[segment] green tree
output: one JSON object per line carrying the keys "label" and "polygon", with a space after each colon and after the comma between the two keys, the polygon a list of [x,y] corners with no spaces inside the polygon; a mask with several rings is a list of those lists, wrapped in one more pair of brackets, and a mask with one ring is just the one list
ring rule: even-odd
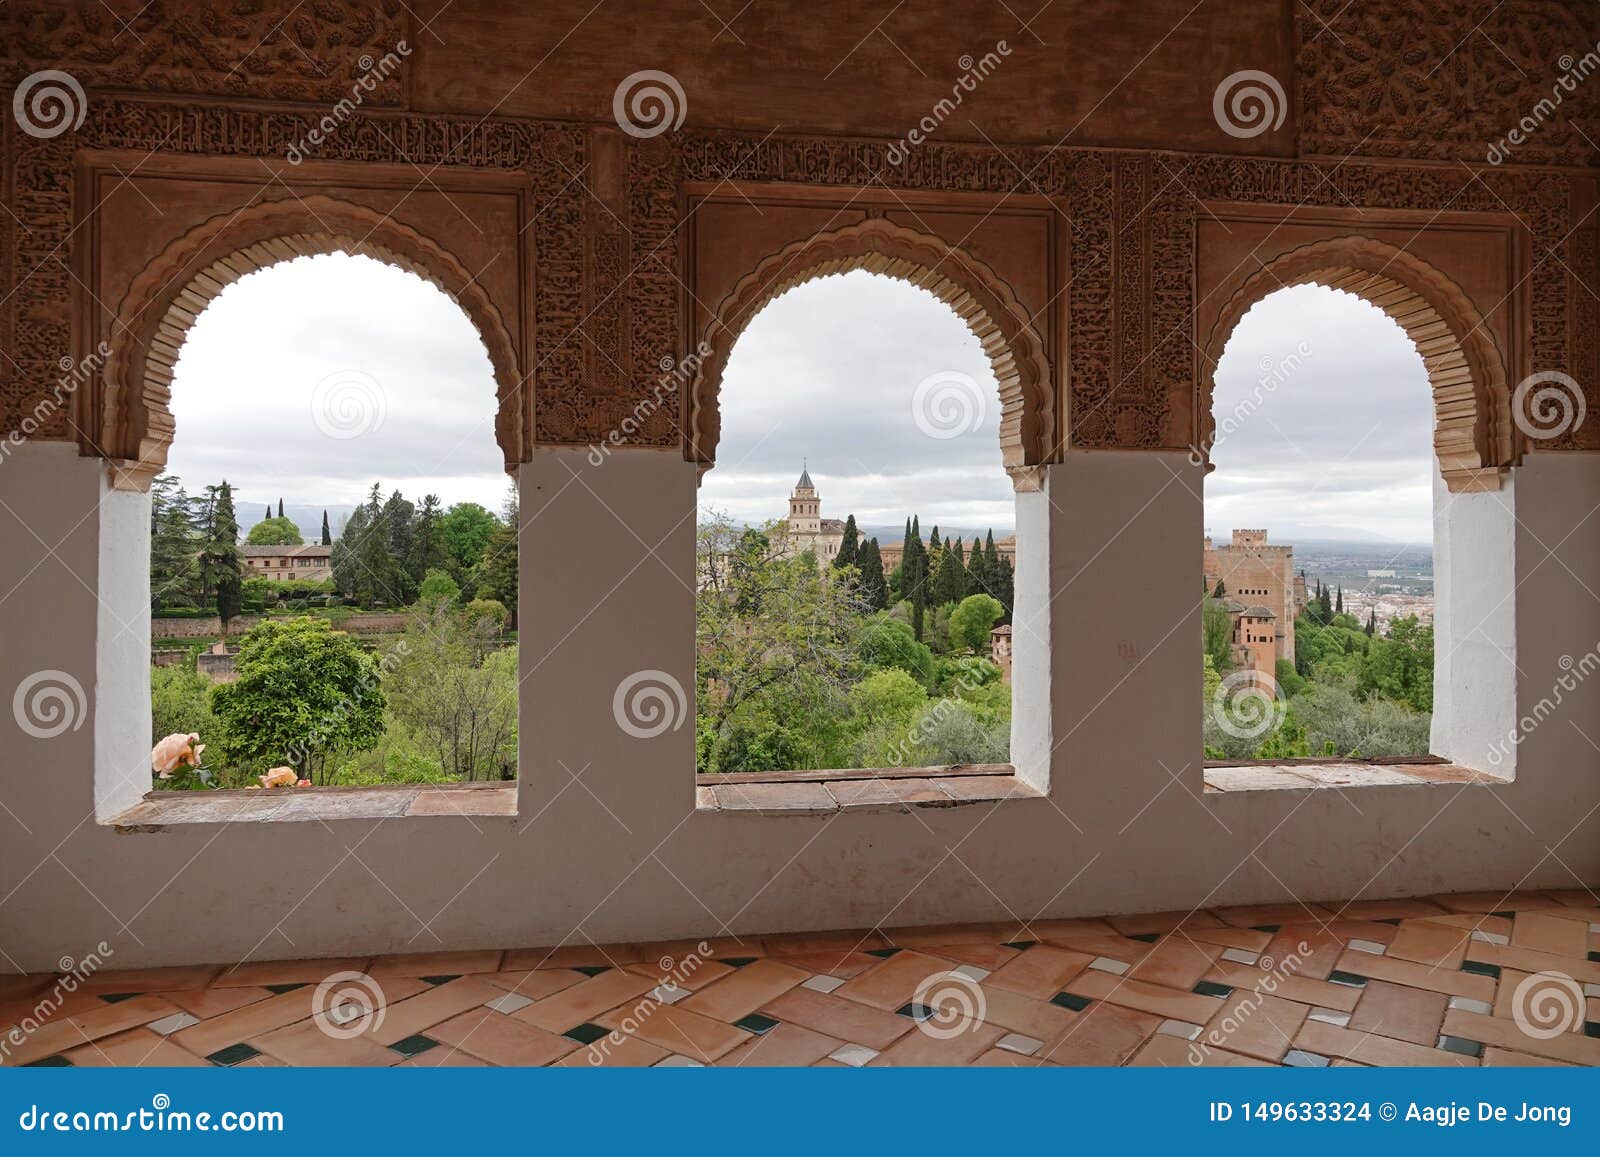
{"label": "green tree", "polygon": [[444,542],[440,501],[436,494],[427,494],[417,509],[411,543],[411,555],[403,561],[407,572],[419,587],[428,573],[436,569],[449,569],[450,557]]}
{"label": "green tree", "polygon": [[446,566],[463,590],[475,589],[473,572],[500,521],[489,510],[477,503],[465,502],[452,505],[440,521],[441,538],[446,554]]}
{"label": "green tree", "polygon": [[382,509],[382,517],[388,540],[389,563],[387,573],[393,596],[389,601],[407,605],[414,600],[417,584],[407,565],[414,553],[414,543],[416,508],[397,488],[385,502]]}
{"label": "green tree", "polygon": [[298,546],[303,544],[303,540],[297,527],[291,519],[279,516],[266,519],[255,524],[248,533],[247,542],[251,545],[273,546],[286,545]]}
{"label": "green tree", "polygon": [[920,640],[923,634],[925,613],[929,600],[929,555],[921,539],[918,519],[914,515],[907,527],[901,562],[901,595],[912,604],[912,624],[916,637]]}
{"label": "green tree", "polygon": [[[697,757],[702,771],[745,770],[749,765],[741,754],[756,736],[787,743],[792,757],[811,763],[837,757],[831,723],[842,709],[843,692],[856,658],[852,644],[857,617],[846,574],[818,566],[809,554],[784,558],[766,533],[718,517],[700,528],[698,546],[700,582],[696,597],[696,674],[698,685]],[[770,726],[757,726],[763,721],[781,720],[789,735],[773,736]]]}
{"label": "green tree", "polygon": [[1204,651],[1214,670],[1223,675],[1232,667],[1232,642],[1233,628],[1232,619],[1223,600],[1213,598],[1202,601],[1202,619]]}
{"label": "green tree", "polygon": [[991,630],[1004,612],[1002,604],[990,595],[980,593],[964,598],[950,615],[949,626],[950,641],[954,647],[967,649],[980,656],[988,651]]}
{"label": "green tree", "polygon": [[968,559],[968,594],[982,593],[992,594],[993,579],[981,539],[975,538]]}
{"label": "green tree", "polygon": [[329,524],[328,514],[325,508],[322,515],[321,539],[320,539],[321,545],[331,547],[333,541]]}
{"label": "green tree", "polygon": [[931,686],[934,672],[934,658],[930,649],[916,639],[911,627],[907,623],[880,614],[868,619],[859,629],[855,638],[856,651],[862,663],[874,670],[897,668],[910,674],[925,686]]}
{"label": "green tree", "polygon": [[391,606],[404,605],[406,591],[398,561],[393,552],[388,520],[388,507],[382,496],[379,484],[375,481],[363,507],[364,523],[359,536],[352,545],[356,564],[357,593],[365,607],[380,604]]}
{"label": "green tree", "polygon": [[221,727],[219,746],[227,759],[262,768],[282,762],[295,767],[303,777],[323,783],[329,755],[372,749],[383,735],[385,699],[378,662],[349,635],[334,631],[325,619],[302,617],[285,620],[267,620],[254,627],[244,638],[235,661],[236,681],[217,685],[211,692],[213,710]]}
{"label": "green tree", "polygon": [[194,591],[198,578],[198,543],[191,512],[191,502],[175,475],[162,475],[152,482],[151,548],[150,569],[152,610],[168,607],[195,605]]}
{"label": "green tree", "polygon": [[966,576],[965,564],[960,552],[960,539],[952,539],[945,544],[939,552],[937,570],[933,583],[932,603],[942,605],[959,602],[965,596]]}
{"label": "green tree", "polygon": [[838,569],[858,565],[859,545],[859,534],[853,513],[848,515],[842,534],[841,543],[832,565]]}
{"label": "green tree", "polygon": [[884,610],[888,604],[888,592],[883,570],[881,552],[877,541],[875,537],[862,544],[857,552],[857,564],[859,572],[857,583],[857,595],[864,610],[870,613]]}
{"label": "green tree", "polygon": [[517,611],[519,572],[518,545],[519,505],[516,490],[512,487],[506,499],[502,520],[495,526],[476,569],[477,583],[477,598],[497,601],[508,611],[514,626]]}
{"label": "green tree", "polygon": [[217,610],[225,635],[227,625],[240,611],[242,594],[238,544],[238,527],[230,485],[224,480],[219,486],[208,487],[203,517],[203,537],[199,557],[202,603],[207,592],[215,592]]}
{"label": "green tree", "polygon": [[1386,637],[1373,639],[1367,652],[1360,660],[1356,685],[1357,694],[1363,697],[1375,696],[1404,703],[1416,711],[1431,713],[1433,696],[1434,633],[1432,624],[1422,625],[1415,616],[1404,616],[1394,620]]}
{"label": "green tree", "polygon": [[426,574],[419,587],[419,601],[431,605],[443,600],[459,601],[460,589],[452,577],[445,571],[431,568]]}
{"label": "green tree", "polygon": [[359,553],[359,547],[368,528],[367,514],[364,506],[357,506],[346,521],[339,538],[332,546],[330,562],[336,587],[340,594],[348,598],[360,598],[363,590]]}
{"label": "green tree", "polygon": [[495,646],[496,618],[492,613],[455,609],[448,603],[439,603],[428,618],[417,616],[386,660],[385,688],[395,722],[412,736],[447,775],[466,780],[514,779],[516,766],[517,680],[516,649]]}

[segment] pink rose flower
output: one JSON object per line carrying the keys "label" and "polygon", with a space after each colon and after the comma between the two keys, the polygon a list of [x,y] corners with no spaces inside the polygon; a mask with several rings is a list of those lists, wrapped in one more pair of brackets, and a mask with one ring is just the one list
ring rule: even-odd
{"label": "pink rose flower", "polygon": [[291,767],[281,766],[270,769],[265,775],[257,776],[262,786],[268,788],[283,786],[293,786],[297,783],[298,775]]}
{"label": "pink rose flower", "polygon": [[163,779],[168,779],[177,768],[184,766],[197,766],[205,745],[196,744],[199,737],[197,733],[174,733],[163,738],[153,748],[151,756],[152,769]]}

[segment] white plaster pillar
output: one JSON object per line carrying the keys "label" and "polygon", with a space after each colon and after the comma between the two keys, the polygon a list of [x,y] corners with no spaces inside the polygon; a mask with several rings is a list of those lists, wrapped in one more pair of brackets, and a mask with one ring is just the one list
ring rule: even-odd
{"label": "white plaster pillar", "polygon": [[1440,474],[1434,473],[1435,681],[1431,752],[1473,769],[1513,779],[1517,768],[1516,721],[1517,704],[1518,506],[1519,471],[1511,473],[1498,491],[1450,494]]}

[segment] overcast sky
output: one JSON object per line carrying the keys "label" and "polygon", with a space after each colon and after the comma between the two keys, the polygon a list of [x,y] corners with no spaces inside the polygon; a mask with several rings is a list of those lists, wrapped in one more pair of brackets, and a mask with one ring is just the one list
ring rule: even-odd
{"label": "overcast sky", "polygon": [[[250,275],[221,293],[190,330],[173,385],[177,433],[168,464],[192,492],[225,476],[234,486],[245,526],[281,496],[289,506],[336,506],[356,503],[375,479],[412,497],[435,491],[447,504],[468,499],[498,509],[507,485],[493,431],[495,387],[488,357],[468,318],[439,290],[410,274],[366,258],[336,255],[301,259]],[[724,380],[718,465],[702,480],[700,506],[753,522],[781,516],[802,464],[808,464],[828,518],[855,515],[865,525],[898,524],[913,512],[927,525],[1008,531],[1013,525],[1010,483],[999,462],[997,385],[977,340],[941,301],[907,284],[860,272],[808,282],[766,306],[736,343]],[[1430,402],[1421,361],[1400,329],[1366,302],[1314,286],[1281,291],[1256,306],[1237,327],[1219,369],[1216,411],[1223,428],[1206,488],[1208,529],[1223,536],[1234,526],[1267,526],[1281,539],[1359,535],[1413,541],[1431,539]]]}
{"label": "overcast sky", "polygon": [[1223,538],[1235,527],[1265,527],[1282,540],[1357,536],[1423,543],[1432,541],[1432,399],[1421,357],[1401,328],[1377,308],[1356,297],[1315,285],[1278,290],[1252,308],[1234,330],[1218,368],[1214,408],[1220,437],[1212,455],[1216,468],[1206,479],[1206,522],[1211,533]]}

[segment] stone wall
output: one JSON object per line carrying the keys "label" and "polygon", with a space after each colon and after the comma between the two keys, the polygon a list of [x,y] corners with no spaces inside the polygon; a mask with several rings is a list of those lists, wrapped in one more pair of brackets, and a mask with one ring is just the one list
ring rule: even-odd
{"label": "stone wall", "polygon": [[[221,622],[216,616],[201,618],[171,618],[153,617],[151,621],[151,639],[181,639],[219,637],[222,633]],[[402,631],[411,620],[411,615],[405,612],[356,615],[334,623],[335,629],[355,634],[378,634]],[[249,615],[237,617],[230,622],[228,633],[230,637],[244,634],[268,616]]]}

